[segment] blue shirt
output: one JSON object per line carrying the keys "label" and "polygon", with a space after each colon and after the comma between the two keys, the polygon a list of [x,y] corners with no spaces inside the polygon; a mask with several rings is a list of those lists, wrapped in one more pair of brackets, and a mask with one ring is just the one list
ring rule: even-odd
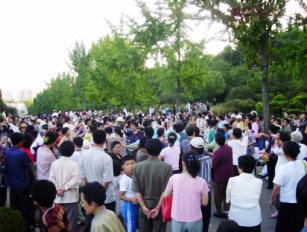
{"label": "blue shirt", "polygon": [[307,226],[304,226],[301,232],[307,232]]}
{"label": "blue shirt", "polygon": [[29,168],[31,164],[31,161],[27,154],[23,151],[16,147],[13,147],[6,150],[5,159],[5,170],[4,179],[5,187],[16,188],[25,188],[29,187],[30,183],[29,182]]}

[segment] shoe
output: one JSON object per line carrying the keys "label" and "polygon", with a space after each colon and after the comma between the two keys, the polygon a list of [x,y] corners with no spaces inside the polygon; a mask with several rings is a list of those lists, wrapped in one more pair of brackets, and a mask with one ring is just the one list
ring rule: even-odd
{"label": "shoe", "polygon": [[228,215],[225,213],[217,213],[217,212],[212,215],[215,217],[226,219],[228,218]]}

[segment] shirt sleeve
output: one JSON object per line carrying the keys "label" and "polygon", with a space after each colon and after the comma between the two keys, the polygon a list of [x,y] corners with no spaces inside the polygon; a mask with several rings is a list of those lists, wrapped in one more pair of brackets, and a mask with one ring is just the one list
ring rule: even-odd
{"label": "shirt sleeve", "polygon": [[132,190],[135,192],[141,192],[141,190],[138,174],[138,164],[137,164],[134,171],[132,186]]}
{"label": "shirt sleeve", "polygon": [[274,178],[273,183],[278,185],[283,186],[285,181],[285,170],[284,165],[281,165],[278,169]]}
{"label": "shirt sleeve", "polygon": [[165,177],[163,185],[163,188],[164,190],[169,180],[173,174],[172,167],[171,165],[168,165],[166,169]]}
{"label": "shirt sleeve", "polygon": [[233,178],[230,178],[227,185],[226,192],[226,202],[229,203],[231,202],[231,194],[233,187]]}
{"label": "shirt sleeve", "polygon": [[202,196],[208,194],[209,190],[209,189],[208,185],[204,179],[200,179],[202,180],[201,188],[201,192]]}
{"label": "shirt sleeve", "polygon": [[173,175],[169,180],[168,182],[165,190],[168,191],[172,192],[173,190]]}
{"label": "shirt sleeve", "polygon": [[120,181],[120,191],[124,192],[125,191],[126,193],[127,189],[127,183],[126,178],[127,177],[123,176]]}
{"label": "shirt sleeve", "polygon": [[64,187],[65,190],[73,189],[74,188],[78,188],[79,174],[79,167],[77,163],[75,162],[74,166],[73,167],[73,171],[71,175],[69,180]]}
{"label": "shirt sleeve", "polygon": [[161,157],[165,158],[165,148],[163,149],[162,150],[160,154]]}
{"label": "shirt sleeve", "polygon": [[111,157],[108,157],[108,158],[105,162],[103,170],[103,182],[109,182],[113,181],[113,162]]}

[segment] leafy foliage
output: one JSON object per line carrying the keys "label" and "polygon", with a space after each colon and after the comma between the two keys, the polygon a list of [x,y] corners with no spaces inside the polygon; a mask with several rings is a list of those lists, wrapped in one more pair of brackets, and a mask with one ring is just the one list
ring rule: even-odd
{"label": "leafy foliage", "polygon": [[25,232],[26,230],[24,219],[22,217],[20,212],[16,210],[14,210],[10,208],[1,207],[0,210],[0,232],[6,232],[10,231],[19,232]]}

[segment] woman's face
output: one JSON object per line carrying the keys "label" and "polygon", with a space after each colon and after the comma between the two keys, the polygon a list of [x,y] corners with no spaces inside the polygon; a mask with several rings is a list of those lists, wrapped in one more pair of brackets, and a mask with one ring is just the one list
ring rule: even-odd
{"label": "woman's face", "polygon": [[89,204],[88,203],[84,198],[84,196],[82,192],[81,195],[81,204],[85,211],[87,215],[89,215],[93,213],[95,208],[95,203]]}
{"label": "woman's face", "polygon": [[138,130],[137,129],[137,127],[133,124],[131,124],[131,129],[134,131]]}
{"label": "woman's face", "polygon": [[116,155],[121,153],[122,148],[121,144],[116,144],[112,150],[113,154],[117,154]]}

